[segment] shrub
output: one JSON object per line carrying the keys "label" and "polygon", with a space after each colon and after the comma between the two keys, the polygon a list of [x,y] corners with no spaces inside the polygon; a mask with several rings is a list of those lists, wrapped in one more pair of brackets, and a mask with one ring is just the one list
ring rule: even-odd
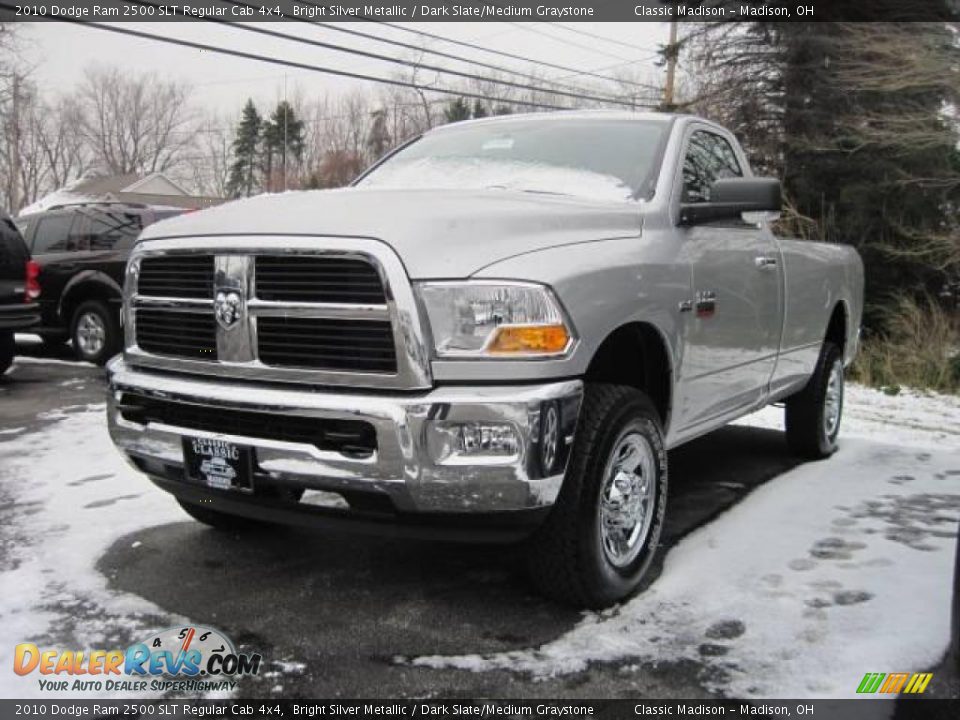
{"label": "shrub", "polygon": [[952,393],[960,392],[960,329],[956,320],[929,297],[920,302],[902,295],[893,304],[886,317],[883,331],[864,338],[857,358],[851,370],[851,379],[876,387],[893,389],[906,386]]}

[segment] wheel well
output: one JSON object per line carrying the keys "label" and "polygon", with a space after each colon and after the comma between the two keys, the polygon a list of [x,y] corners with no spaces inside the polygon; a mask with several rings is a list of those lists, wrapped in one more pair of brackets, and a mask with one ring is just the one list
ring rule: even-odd
{"label": "wheel well", "polygon": [[91,300],[99,300],[105,302],[109,307],[121,300],[117,292],[105,284],[100,282],[87,281],[80,283],[69,289],[61,301],[60,314],[66,324],[70,324],[76,309],[84,302]]}
{"label": "wheel well", "polygon": [[847,326],[846,311],[843,303],[838,303],[834,309],[827,328],[825,339],[835,344],[843,351],[847,340]]}
{"label": "wheel well", "polygon": [[666,343],[657,329],[651,325],[643,323],[631,323],[617,329],[607,336],[594,355],[586,373],[585,380],[589,382],[599,382],[632,386],[645,392],[658,411],[664,428],[668,426],[671,398],[671,364]]}

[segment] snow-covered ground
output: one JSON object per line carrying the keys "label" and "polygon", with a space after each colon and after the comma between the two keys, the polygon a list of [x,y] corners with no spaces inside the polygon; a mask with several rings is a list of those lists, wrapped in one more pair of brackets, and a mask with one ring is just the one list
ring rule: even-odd
{"label": "snow-covered ground", "polygon": [[0,438],[0,540],[5,555],[0,567],[0,625],[3,629],[0,649],[0,697],[15,698],[37,696],[37,673],[23,678],[12,673],[14,645],[30,640],[42,646],[66,649],[111,649],[143,638],[161,628],[181,622],[140,597],[108,591],[106,579],[94,569],[98,560],[115,540],[142,527],[183,520],[183,515],[164,493],[157,492],[123,460],[110,441],[106,428],[104,404],[67,408],[40,417],[53,422],[38,433],[14,428]]}
{"label": "snow-covered ground", "polygon": [[[541,646],[502,654],[419,657],[411,662],[422,667],[515,671],[535,678],[577,672],[594,663],[616,662],[619,672],[642,672],[645,665],[691,659],[704,668],[703,681],[708,688],[733,696],[834,697],[852,694],[865,671],[918,671],[937,662],[947,643],[952,550],[960,508],[960,398],[907,394],[891,397],[861,387],[848,388],[841,451],[829,461],[804,465],[763,485],[726,513],[681,541],[667,556],[662,575],[647,592],[613,611],[586,614],[576,628]],[[125,535],[137,552],[137,530],[187,519],[172,501],[125,464],[109,441],[102,404],[67,407],[48,415],[42,430],[0,425],[0,667],[11,668],[14,644],[28,639],[65,649],[114,648],[181,621],[142,597],[110,589],[95,565],[110,546]],[[24,678],[0,671],[0,698],[36,696],[36,675]],[[766,427],[777,426],[782,411],[770,408],[741,422]]]}
{"label": "snow-covered ground", "polygon": [[[828,461],[803,465],[763,485],[729,511],[684,539],[668,554],[662,574],[649,590],[616,609],[587,614],[575,629],[542,646],[503,654],[419,657],[414,665],[477,671],[508,670],[543,677],[579,672],[594,663],[626,663],[637,671],[641,664],[692,660],[705,666],[702,676],[708,688],[731,697],[852,697],[865,671],[919,671],[938,663],[948,644],[954,546],[960,514],[960,398],[906,392],[896,397],[852,385],[847,392],[840,451]],[[740,424],[772,428],[782,427],[782,410],[771,407],[741,420]]]}

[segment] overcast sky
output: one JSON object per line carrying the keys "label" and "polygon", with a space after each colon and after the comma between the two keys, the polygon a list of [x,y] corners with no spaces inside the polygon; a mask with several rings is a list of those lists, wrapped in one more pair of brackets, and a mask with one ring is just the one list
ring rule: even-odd
{"label": "overcast sky", "polygon": [[[48,22],[23,24],[25,50],[40,86],[56,91],[71,91],[79,81],[85,66],[98,63],[121,66],[133,72],[152,71],[165,76],[187,79],[194,85],[193,103],[199,108],[214,110],[227,118],[237,115],[247,96],[265,105],[282,97],[285,77],[289,95],[297,89],[307,97],[375,86],[371,83],[221,55],[65,23]],[[653,63],[658,44],[667,42],[667,24],[647,22],[625,23],[474,23],[408,23],[404,26],[516,54],[534,60],[605,74],[618,72],[610,66],[624,65],[647,74],[650,81],[659,80],[662,71]],[[125,23],[122,27],[275,57],[384,77],[395,75],[401,66],[273,38],[231,27],[201,22],[178,23]],[[427,42],[427,47],[527,72],[532,68],[514,60],[422,38],[381,25],[369,23],[343,23],[346,27],[414,44]],[[326,29],[292,22],[261,25],[272,30],[394,56],[410,57],[410,51]],[[427,56],[426,61],[484,74],[490,71]],[[540,66],[538,72],[556,78],[570,73]],[[570,31],[589,32],[604,39]]]}

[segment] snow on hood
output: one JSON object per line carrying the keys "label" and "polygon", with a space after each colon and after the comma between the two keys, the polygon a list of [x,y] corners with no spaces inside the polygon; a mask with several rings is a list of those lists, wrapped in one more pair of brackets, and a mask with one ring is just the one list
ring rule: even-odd
{"label": "snow on hood", "polygon": [[397,252],[413,279],[465,277],[492,263],[515,255],[561,245],[640,235],[641,227],[641,202],[604,202],[571,197],[499,190],[393,190],[370,188],[348,188],[337,190],[294,192],[249,198],[156,223],[145,230],[141,239],[221,235],[306,235],[375,238],[387,243]]}
{"label": "snow on hood", "polygon": [[575,196],[589,200],[621,202],[630,200],[635,192],[619,178],[578,168],[523,162],[477,158],[447,158],[425,157],[414,160],[386,163],[360,182],[360,187],[408,189],[494,189],[528,191]]}

